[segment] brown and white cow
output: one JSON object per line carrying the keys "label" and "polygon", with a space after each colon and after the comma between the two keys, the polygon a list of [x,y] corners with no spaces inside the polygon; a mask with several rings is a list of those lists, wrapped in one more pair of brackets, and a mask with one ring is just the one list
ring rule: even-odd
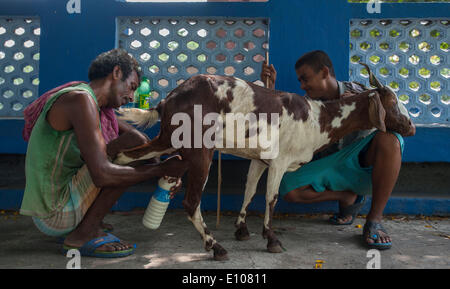
{"label": "brown and white cow", "polygon": [[[211,75],[196,75],[175,88],[155,109],[148,110],[130,109],[122,112],[122,119],[146,126],[153,125],[160,117],[162,126],[159,135],[148,144],[120,153],[114,163],[125,164],[138,160],[152,158],[177,151],[189,163],[187,186],[183,205],[195,227],[200,233],[207,251],[214,249],[214,259],[221,260],[227,259],[227,252],[214,238],[203,221],[200,209],[201,195],[207,180],[214,150],[246,158],[251,159],[247,180],[243,205],[236,223],[237,230],[235,235],[238,240],[246,240],[249,236],[246,224],[247,209],[256,191],[257,184],[264,171],[268,168],[265,217],[262,236],[268,239],[267,250],[276,253],[282,252],[282,246],[272,230],[271,221],[278,195],[279,186],[284,173],[295,170],[312,159],[313,154],[336,142],[353,131],[377,128],[382,131],[390,130],[395,131],[405,136],[413,134],[414,127],[411,122],[407,110],[397,100],[395,93],[387,87],[382,86],[370,72],[370,80],[378,87],[363,93],[332,101],[316,101],[300,95],[264,88],[234,77]],[[268,115],[275,113],[279,114],[278,133],[278,140],[273,133],[268,146],[252,148],[236,148],[207,147],[203,145],[199,148],[173,148],[171,141],[171,135],[180,125],[173,125],[172,118],[176,113],[184,112],[194,119],[194,105],[202,105],[202,114],[215,113],[222,115],[229,113],[255,114],[264,113]],[[258,126],[255,133],[250,133],[248,125],[244,127],[246,142],[261,133],[263,128],[264,120],[258,119]],[[274,145],[278,145],[278,155],[273,158],[261,159],[261,153],[274,150]],[[204,134],[212,125],[206,126],[199,123]],[[235,125],[224,120],[224,127]],[[270,115],[265,124],[270,126]],[[223,134],[224,141],[230,141]],[[234,137],[230,142],[237,142]]]}

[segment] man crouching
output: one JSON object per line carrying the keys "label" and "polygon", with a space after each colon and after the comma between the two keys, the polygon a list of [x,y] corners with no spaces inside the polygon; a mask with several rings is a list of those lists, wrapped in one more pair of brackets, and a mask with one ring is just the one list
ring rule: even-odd
{"label": "man crouching", "polygon": [[[147,142],[148,138],[129,125],[116,119],[113,110],[133,100],[134,92],[139,85],[140,73],[138,63],[124,50],[115,49],[101,54],[93,61],[89,70],[89,83],[77,82],[66,84],[42,96],[31,105],[33,112],[41,102],[40,113],[36,114],[31,127],[27,122],[27,109],[24,114],[26,123],[24,131],[29,130],[29,142],[26,157],[26,186],[20,214],[31,216],[38,229],[47,235],[65,237],[64,246],[65,251],[76,247],[84,256],[107,257],[121,257],[133,254],[136,246],[122,241],[111,234],[105,232],[107,227],[102,221],[107,213],[128,187],[151,178],[164,176],[181,177],[187,168],[183,161],[174,156],[160,164],[146,164],[134,167],[114,165],[111,160],[121,150],[141,145]],[[176,191],[182,186],[179,178],[171,191]]]}

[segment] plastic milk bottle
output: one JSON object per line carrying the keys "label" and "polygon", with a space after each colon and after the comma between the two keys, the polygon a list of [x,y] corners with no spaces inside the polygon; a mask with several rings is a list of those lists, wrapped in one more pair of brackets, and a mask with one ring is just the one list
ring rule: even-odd
{"label": "plastic milk bottle", "polygon": [[168,179],[160,178],[158,182],[158,186],[154,193],[148,206],[146,210],[143,218],[143,222],[144,226],[150,229],[157,229],[160,225],[167,209],[170,201],[170,189],[174,184],[169,183]]}

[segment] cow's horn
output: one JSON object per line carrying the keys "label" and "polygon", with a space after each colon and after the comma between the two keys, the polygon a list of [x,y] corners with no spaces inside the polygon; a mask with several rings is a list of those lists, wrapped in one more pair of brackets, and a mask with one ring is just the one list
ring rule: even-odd
{"label": "cow's horn", "polygon": [[379,88],[384,88],[384,84],[383,86],[381,83],[371,71],[368,65],[364,63],[360,62],[360,64],[364,66],[367,70],[369,74],[369,81],[371,85],[376,87]]}

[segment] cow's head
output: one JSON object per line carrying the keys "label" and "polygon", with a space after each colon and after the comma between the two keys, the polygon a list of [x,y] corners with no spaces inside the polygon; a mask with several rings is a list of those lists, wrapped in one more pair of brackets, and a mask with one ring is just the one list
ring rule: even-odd
{"label": "cow's head", "polygon": [[411,136],[415,134],[415,127],[411,120],[407,109],[402,103],[398,101],[396,94],[391,88],[383,85],[370,70],[370,69],[365,63],[359,63],[364,66],[365,66],[369,74],[369,80],[371,85],[376,87],[377,93],[369,94],[370,99],[369,102],[369,117],[372,123],[376,124],[375,126],[380,129],[384,127],[388,130],[396,132],[404,136]]}

